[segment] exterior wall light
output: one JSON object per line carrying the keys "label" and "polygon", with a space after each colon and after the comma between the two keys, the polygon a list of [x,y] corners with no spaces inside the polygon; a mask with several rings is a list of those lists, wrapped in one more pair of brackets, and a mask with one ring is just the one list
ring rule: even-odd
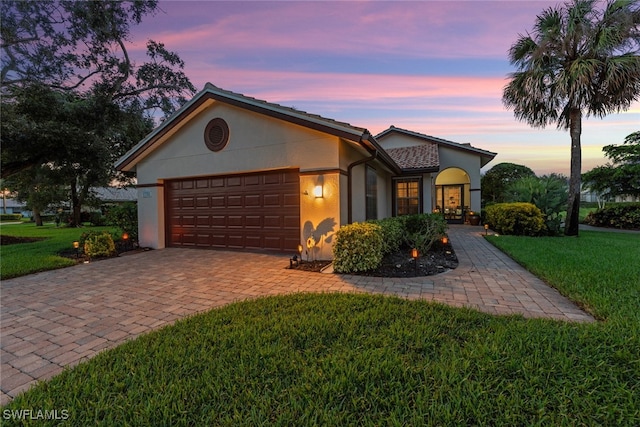
{"label": "exterior wall light", "polygon": [[323,186],[321,185],[316,185],[313,190],[313,195],[317,198],[322,198],[323,196]]}

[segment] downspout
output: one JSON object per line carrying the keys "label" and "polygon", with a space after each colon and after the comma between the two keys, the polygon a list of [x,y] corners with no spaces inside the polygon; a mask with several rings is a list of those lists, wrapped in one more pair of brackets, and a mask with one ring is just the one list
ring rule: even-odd
{"label": "downspout", "polygon": [[376,159],[378,154],[378,150],[374,150],[372,155],[370,157],[358,160],[348,165],[347,171],[348,183],[348,187],[347,191],[348,195],[348,224],[352,224],[352,169],[356,166]]}

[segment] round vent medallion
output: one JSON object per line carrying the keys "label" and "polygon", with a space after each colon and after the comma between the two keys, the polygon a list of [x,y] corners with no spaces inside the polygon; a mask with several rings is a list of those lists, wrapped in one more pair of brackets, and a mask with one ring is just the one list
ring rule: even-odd
{"label": "round vent medallion", "polygon": [[208,123],[205,129],[204,138],[206,146],[212,151],[217,152],[223,149],[227,145],[229,138],[229,128],[226,122],[220,118],[215,118]]}

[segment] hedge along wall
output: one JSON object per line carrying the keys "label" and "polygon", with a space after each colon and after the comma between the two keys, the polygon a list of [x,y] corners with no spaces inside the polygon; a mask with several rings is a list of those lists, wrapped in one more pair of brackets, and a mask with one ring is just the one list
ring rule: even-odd
{"label": "hedge along wall", "polygon": [[530,203],[500,203],[486,207],[486,220],[492,229],[501,234],[513,235],[538,236],[545,233],[546,229],[543,215],[539,208]]}

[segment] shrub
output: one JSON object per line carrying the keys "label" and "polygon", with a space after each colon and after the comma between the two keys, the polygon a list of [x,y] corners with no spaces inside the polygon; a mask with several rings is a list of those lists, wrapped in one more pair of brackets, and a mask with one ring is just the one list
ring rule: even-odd
{"label": "shrub", "polygon": [[404,241],[412,248],[416,248],[421,253],[425,253],[430,249],[434,242],[440,239],[446,232],[448,226],[442,215],[436,213],[432,214],[416,214],[399,217],[403,223],[404,233]]}
{"label": "shrub", "polygon": [[22,218],[22,214],[0,214],[0,221],[18,221]]}
{"label": "shrub", "polygon": [[640,203],[620,203],[616,204],[610,204],[603,208],[589,213],[585,219],[585,223],[593,226],[604,227],[609,227],[625,229],[640,229]]}
{"label": "shrub", "polygon": [[556,235],[561,233],[562,213],[566,208],[566,202],[568,195],[568,188],[567,179],[561,175],[552,174],[539,177],[524,177],[514,182],[507,187],[506,199],[511,202],[523,202],[532,203],[541,210],[545,224],[547,232],[552,235]]}
{"label": "shrub", "polygon": [[545,225],[543,215],[539,208],[530,203],[500,203],[486,207],[487,221],[492,229],[502,234],[513,235],[538,236],[545,232]]}
{"label": "shrub", "polygon": [[99,212],[91,212],[89,216],[89,222],[94,226],[103,226],[107,225],[105,216],[104,216]]}
{"label": "shrub", "polygon": [[341,227],[336,233],[336,240],[333,246],[333,252],[334,258],[333,265],[336,272],[343,273],[347,273],[371,270],[379,266],[383,257],[383,235],[381,226],[373,223],[355,223]]}
{"label": "shrub", "polygon": [[402,245],[405,232],[404,225],[401,217],[392,217],[379,220],[373,220],[368,222],[379,225],[381,229],[383,241],[383,254],[393,253],[399,250],[401,245]]}
{"label": "shrub", "polygon": [[111,208],[107,214],[106,220],[108,225],[112,225],[118,227],[124,233],[128,233],[132,241],[137,242],[138,238],[138,221],[137,204],[133,202],[127,202],[125,203]]}
{"label": "shrub", "polygon": [[83,233],[81,240],[81,247],[83,247],[85,254],[91,258],[100,257],[108,257],[116,254],[115,243],[110,233],[106,231],[101,232],[95,232]]}

